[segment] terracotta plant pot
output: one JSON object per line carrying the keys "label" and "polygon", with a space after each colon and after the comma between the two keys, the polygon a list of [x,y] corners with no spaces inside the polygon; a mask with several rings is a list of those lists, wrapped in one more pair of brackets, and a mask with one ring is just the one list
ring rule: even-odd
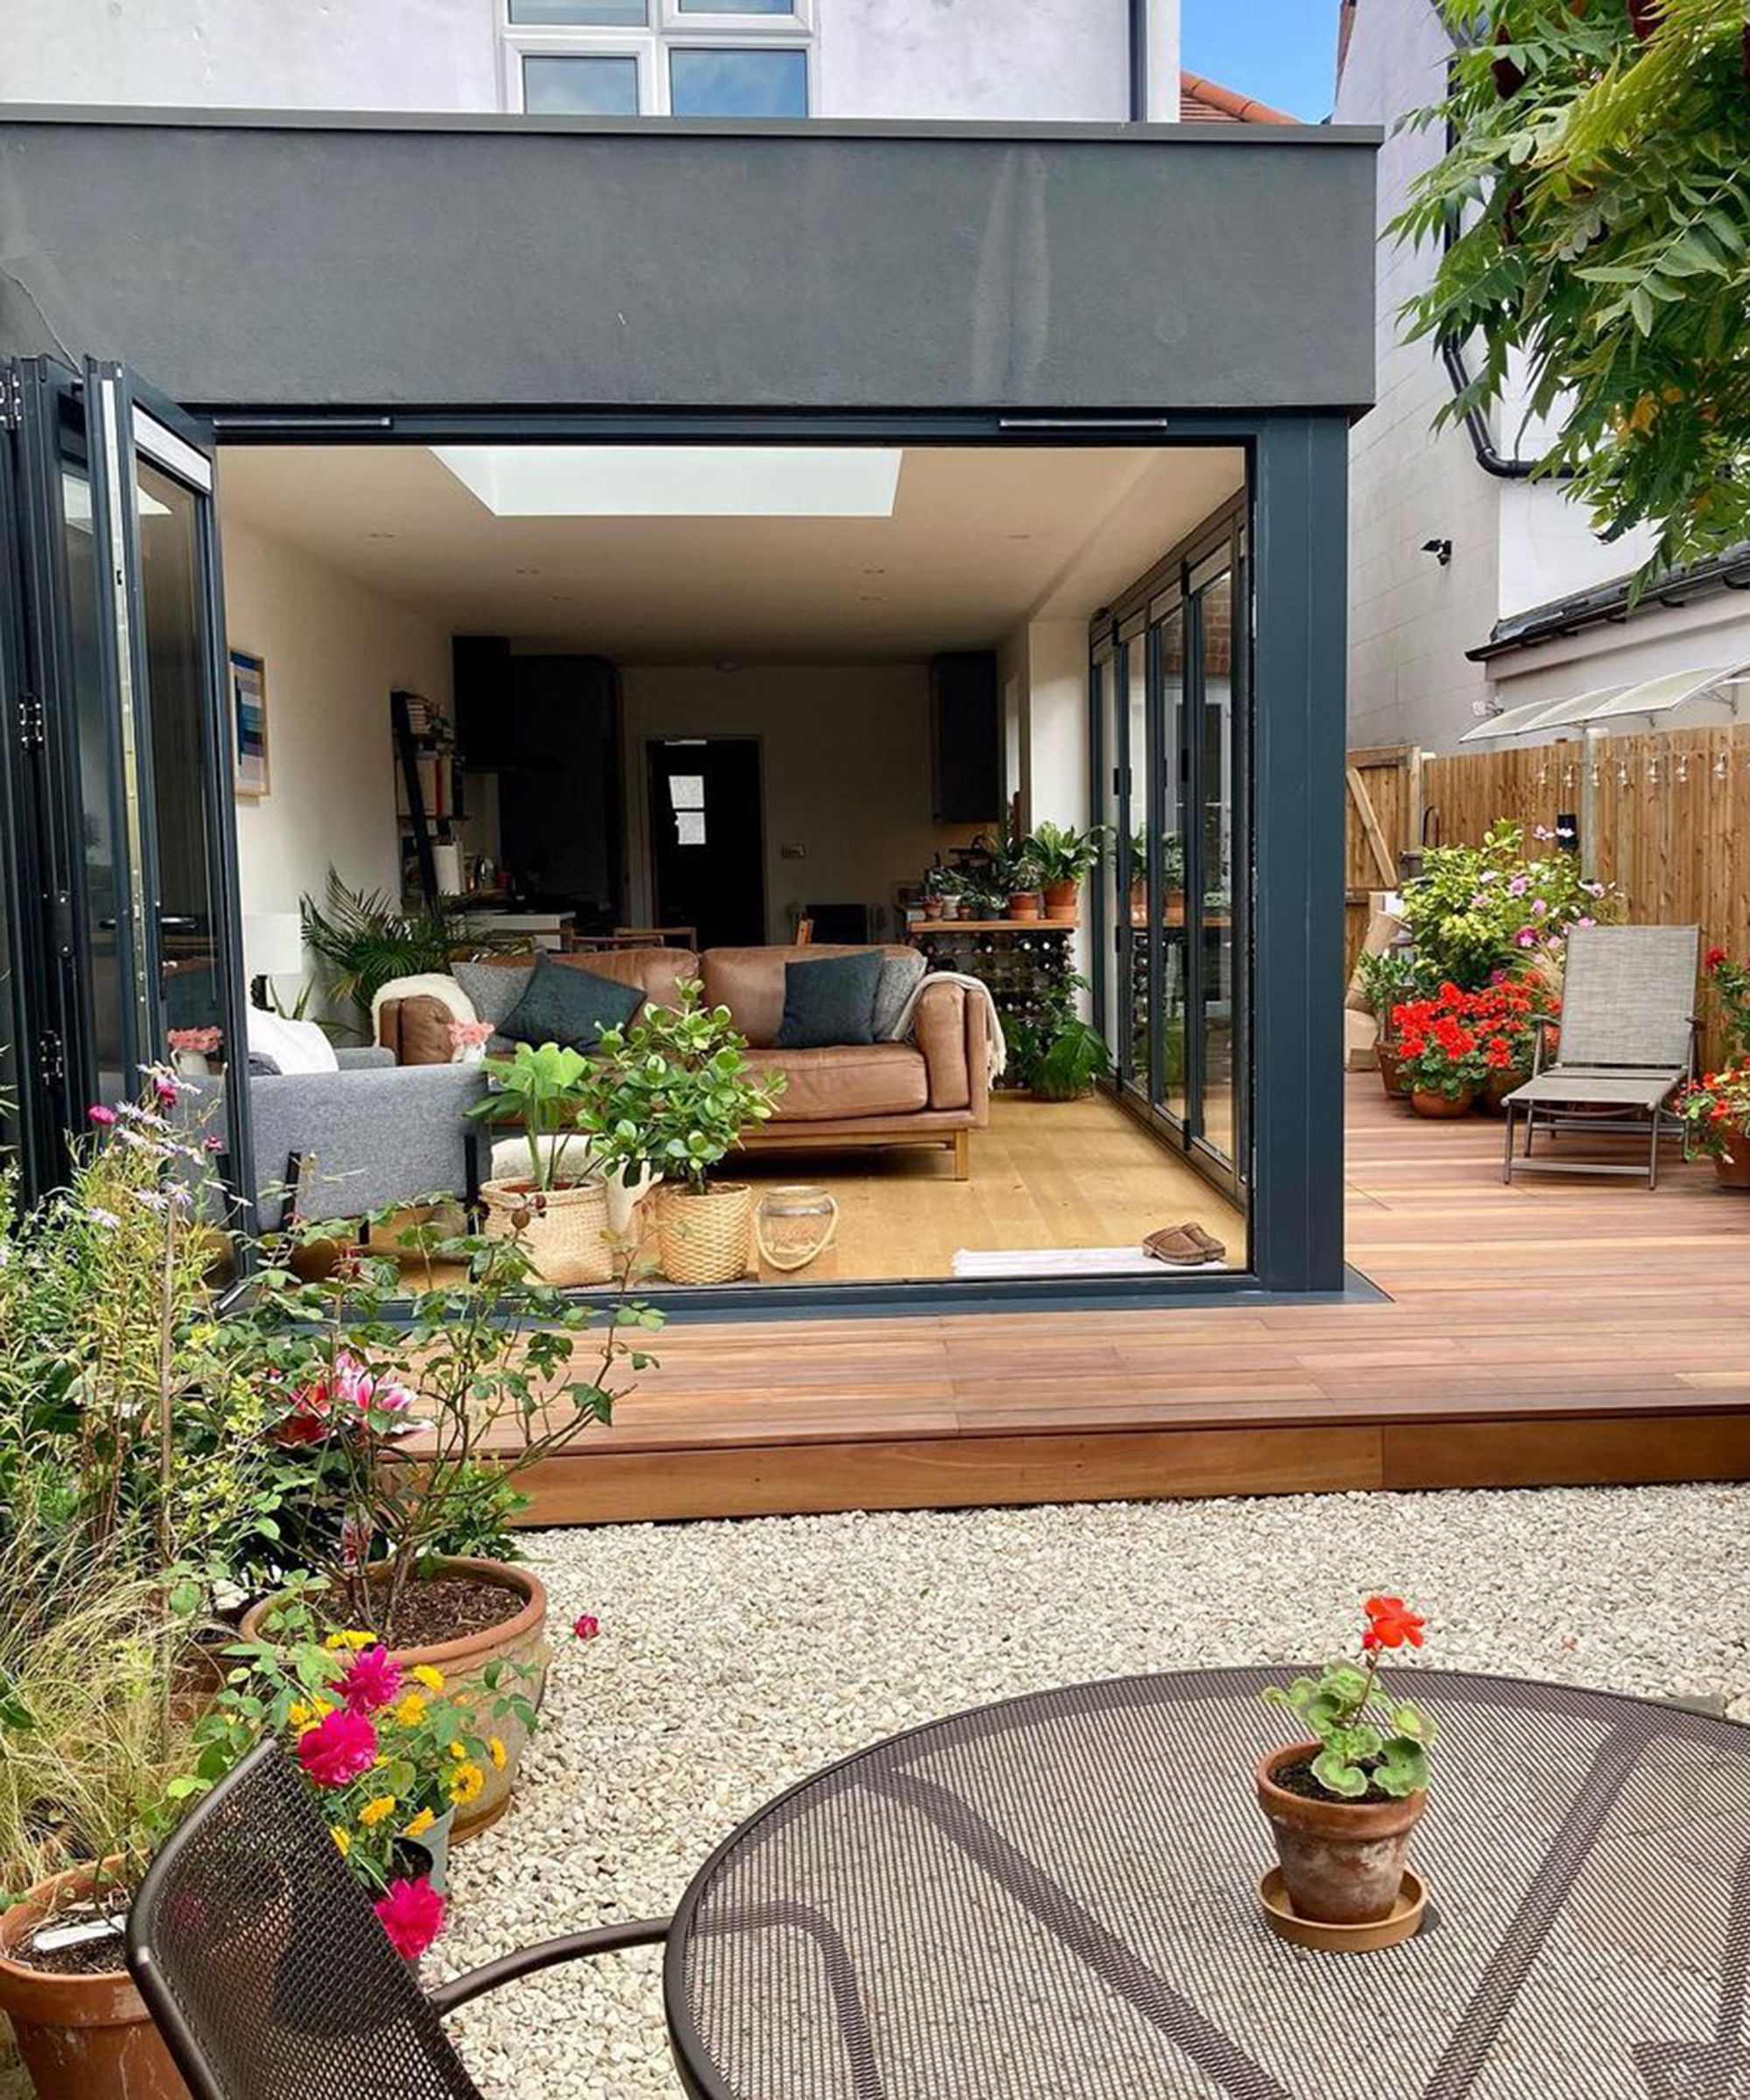
{"label": "terracotta plant pot", "polygon": [[521,1236],[540,1280],[556,1288],[610,1282],[617,1273],[616,1252],[609,1241],[608,1200],[601,1180],[593,1179],[536,1193],[528,1179],[485,1181],[480,1188],[486,1236],[504,1238]]}
{"label": "terracotta plant pot", "polygon": [[1530,1077],[1529,1071],[1513,1070],[1492,1072],[1485,1085],[1482,1096],[1486,1107],[1490,1113],[1500,1113],[1506,1097]]}
{"label": "terracotta plant pot", "polygon": [[1412,1091],[1409,1080],[1404,1075],[1400,1059],[1382,1041],[1376,1046],[1376,1054],[1385,1093],[1390,1097],[1408,1099]]}
{"label": "terracotta plant pot", "polygon": [[1750,1136],[1742,1130],[1732,1130],[1724,1132],[1725,1152],[1715,1156],[1713,1164],[1717,1180],[1721,1186],[1734,1188],[1750,1188]]}
{"label": "terracotta plant pot", "polygon": [[1012,920],[1037,920],[1043,916],[1043,893],[1038,891],[1012,892],[1007,898],[1006,916]]}
{"label": "terracotta plant pot", "polygon": [[1277,1770],[1314,1757],[1321,1746],[1307,1741],[1275,1750],[1258,1761],[1256,1775],[1259,1805],[1270,1826],[1287,1894],[1298,1915],[1326,1924],[1365,1924],[1390,1916],[1402,1885],[1411,1834],[1425,1807],[1425,1792],[1377,1802],[1306,1798],[1276,1784]]}
{"label": "terracotta plant pot", "polygon": [[1132,927],[1145,925],[1147,918],[1147,888],[1145,879],[1139,878],[1132,881],[1130,889],[1129,910]]}
{"label": "terracotta plant pot", "polygon": [[[491,1560],[456,1557],[441,1559],[436,1572],[441,1575],[461,1575],[516,1592],[522,1604],[514,1615],[495,1625],[454,1639],[422,1647],[392,1650],[392,1658],[406,1670],[423,1665],[436,1669],[444,1678],[446,1690],[466,1704],[474,1694],[480,1704],[480,1732],[499,1735],[508,1753],[503,1768],[484,1765],[486,1785],[480,1795],[457,1812],[450,1842],[459,1844],[494,1823],[508,1806],[527,1741],[527,1731],[512,1714],[494,1718],[489,1710],[496,1696],[516,1692],[538,1707],[551,1653],[546,1636],[548,1601],[543,1584],[526,1568]],[[272,1613],[285,1599],[272,1596],[254,1605],[240,1622],[242,1641],[269,1640]],[[495,1695],[484,1686],[484,1676],[494,1662],[517,1666],[506,1671]]]}
{"label": "terracotta plant pot", "polygon": [[1079,916],[1081,884],[1079,879],[1072,878],[1046,885],[1043,892],[1044,909],[1046,920],[1059,922],[1074,922]]}
{"label": "terracotta plant pot", "polygon": [[659,1256],[663,1275],[671,1282],[686,1284],[712,1284],[740,1280],[751,1266],[752,1189],[746,1184],[711,1185],[701,1194],[682,1185],[664,1183],[657,1191],[655,1200]]}
{"label": "terracotta plant pot", "polygon": [[1412,1088],[1410,1095],[1412,1107],[1418,1115],[1432,1119],[1446,1119],[1461,1116],[1470,1112],[1477,1099],[1477,1088],[1467,1086],[1454,1096],[1428,1089]]}
{"label": "terracotta plant pot", "polygon": [[47,1973],[10,1958],[10,1952],[51,1913],[56,1896],[83,1894],[91,1886],[94,1870],[87,1866],[52,1878],[33,1887],[24,1900],[0,1915],[0,2012],[10,2018],[19,2053],[39,2100],[190,2100],[186,2087],[126,1969],[90,1975]]}
{"label": "terracotta plant pot", "polygon": [[924,917],[929,920],[941,920],[944,914],[944,900],[939,896],[930,896],[923,900],[922,908]]}

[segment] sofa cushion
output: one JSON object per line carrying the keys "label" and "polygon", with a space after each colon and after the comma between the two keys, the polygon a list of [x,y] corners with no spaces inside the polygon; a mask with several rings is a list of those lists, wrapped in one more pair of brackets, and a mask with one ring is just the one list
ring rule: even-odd
{"label": "sofa cushion", "polygon": [[912,948],[883,950],[881,975],[874,1004],[873,1035],[876,1040],[891,1040],[896,1035],[898,1022],[914,990],[922,979],[928,968],[927,960],[920,951]]}
{"label": "sofa cushion", "polygon": [[440,998],[420,994],[401,999],[395,1014],[395,1047],[398,1062],[403,1066],[444,1064],[457,1061],[448,1032],[456,1017]]}
{"label": "sofa cushion", "polygon": [[648,1004],[671,1009],[678,1006],[681,985],[699,976],[699,958],[690,950],[656,947],[592,951],[553,956],[552,961],[564,967],[587,970],[591,974],[638,988]]}
{"label": "sofa cushion", "polygon": [[788,962],[785,967],[785,1005],[773,1046],[782,1049],[868,1044],[875,1040],[874,1012],[885,960],[878,951]]}
{"label": "sofa cushion", "polygon": [[922,1054],[910,1046],[893,1042],[816,1048],[752,1050],[747,1059],[755,1075],[783,1074],[786,1083],[776,1102],[774,1123],[823,1121],[858,1116],[910,1114],[927,1108],[928,1098],[928,1070]]}
{"label": "sofa cushion", "polygon": [[532,956],[454,962],[452,974],[474,1007],[478,1018],[499,1028],[520,1000],[535,974],[536,958]]}
{"label": "sofa cushion", "polygon": [[850,954],[873,952],[886,956],[901,956],[912,951],[898,945],[872,949],[867,943],[712,948],[699,959],[706,1005],[728,1007],[735,1026],[754,1047],[772,1046],[782,1020],[785,993],[785,965],[793,961],[807,962]]}
{"label": "sofa cushion", "polygon": [[624,1026],[643,1004],[642,990],[581,968],[567,966],[545,954],[538,958],[522,998],[499,1026],[500,1032],[514,1041],[536,1045],[554,1042],[589,1054],[595,1050],[604,1029]]}

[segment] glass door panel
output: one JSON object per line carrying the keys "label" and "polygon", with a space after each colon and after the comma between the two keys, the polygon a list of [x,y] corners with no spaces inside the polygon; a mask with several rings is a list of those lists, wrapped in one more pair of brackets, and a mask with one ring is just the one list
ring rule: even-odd
{"label": "glass door panel", "polygon": [[1200,595],[1200,795],[1201,939],[1198,1025],[1201,1040],[1200,1135],[1230,1164],[1236,1157],[1236,1025],[1238,986],[1234,910],[1237,844],[1233,693],[1234,576],[1227,568]]}
{"label": "glass door panel", "polygon": [[1088,886],[1094,902],[1089,936],[1094,982],[1094,1021],[1116,1061],[1120,1035],[1119,962],[1128,879],[1121,843],[1124,830],[1117,716],[1117,658],[1110,648],[1096,654],[1090,666],[1091,716],[1094,733],[1095,824],[1105,827],[1110,836],[1107,853]]}
{"label": "glass door panel", "polygon": [[1150,856],[1150,766],[1148,732],[1148,650],[1146,631],[1140,628],[1121,641],[1116,656],[1122,758],[1118,851],[1120,918],[1117,1063],[1121,1082],[1146,1100],[1150,1090],[1151,1050],[1151,948],[1148,907]]}
{"label": "glass door panel", "polygon": [[1158,838],[1155,923],[1160,962],[1159,1051],[1151,1096],[1156,1105],[1180,1124],[1187,1115],[1186,848],[1187,774],[1185,612],[1179,606],[1155,624],[1154,659],[1157,695],[1152,721],[1152,820]]}

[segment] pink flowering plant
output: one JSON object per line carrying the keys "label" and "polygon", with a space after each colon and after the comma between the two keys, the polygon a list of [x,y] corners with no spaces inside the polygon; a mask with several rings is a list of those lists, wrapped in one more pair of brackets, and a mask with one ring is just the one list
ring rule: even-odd
{"label": "pink flowering plant", "polygon": [[1535,828],[1529,840],[1521,827],[1502,820],[1490,828],[1480,844],[1432,848],[1425,856],[1422,872],[1403,886],[1404,913],[1419,964],[1437,981],[1452,982],[1465,990],[1478,990],[1499,974],[1558,962],[1570,929],[1620,919],[1623,901],[1609,886],[1586,878],[1564,829]]}

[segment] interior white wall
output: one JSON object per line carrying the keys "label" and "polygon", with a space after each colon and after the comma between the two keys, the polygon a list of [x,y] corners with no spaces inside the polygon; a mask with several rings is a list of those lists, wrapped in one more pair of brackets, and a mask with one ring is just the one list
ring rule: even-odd
{"label": "interior white wall", "polygon": [[[14,102],[491,112],[501,107],[500,10],[494,0],[325,0],[321,6],[276,0],[11,0],[0,66],[0,98]],[[1036,0],[1023,9],[1006,0],[815,0],[816,114],[826,116],[1119,121],[1129,116],[1128,0]],[[1176,116],[1179,52],[1179,0],[1150,0],[1153,118]]]}
{"label": "interior white wall", "polygon": [[[1019,772],[1008,784],[1019,788],[1021,822],[1027,830],[1043,820],[1085,830],[1091,809],[1088,738],[1088,641],[1086,619],[1032,620],[1005,636],[998,653],[1005,692],[1015,691]],[[1085,923],[1075,937],[1076,969],[1088,975],[1091,954],[1088,930]]]}
{"label": "interior white wall", "polygon": [[[648,922],[652,909],[645,752],[652,739],[692,736],[752,736],[761,739],[767,940],[790,941],[797,907],[807,903],[869,902],[891,906],[895,885],[916,880],[941,845],[966,836],[969,827],[937,828],[932,812],[927,664],[859,666],[626,667],[621,672],[631,914],[634,922]],[[804,858],[784,858],[785,844],[803,846]]]}
{"label": "interior white wall", "polygon": [[451,639],[437,624],[363,587],[354,579],[236,520],[220,518],[228,641],[265,660],[270,791],[265,798],[235,802],[242,906],[244,914],[296,911],[302,894],[321,897],[331,864],[350,886],[399,896],[400,869],[388,696],[396,687],[420,692],[448,710],[452,692]]}

